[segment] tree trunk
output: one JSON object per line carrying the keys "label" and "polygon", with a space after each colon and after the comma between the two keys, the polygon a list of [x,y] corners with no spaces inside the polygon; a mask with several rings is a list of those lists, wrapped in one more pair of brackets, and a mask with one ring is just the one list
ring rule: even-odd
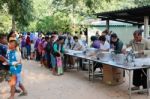
{"label": "tree trunk", "polygon": [[15,17],[13,15],[12,17],[12,31],[15,31],[16,29]]}

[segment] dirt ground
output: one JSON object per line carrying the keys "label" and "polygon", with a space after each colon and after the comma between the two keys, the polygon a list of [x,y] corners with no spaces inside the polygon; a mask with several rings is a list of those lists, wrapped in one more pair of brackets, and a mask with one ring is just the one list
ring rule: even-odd
{"label": "dirt ground", "polygon": [[[129,99],[127,89],[128,91],[128,82],[127,78],[126,81],[124,84],[116,86],[110,86],[106,85],[99,79],[98,79],[93,82],[89,81],[88,78],[88,73],[86,72],[74,70],[70,70],[67,72],[62,76],[53,76],[50,71],[43,67],[37,62],[24,60],[23,63],[23,71],[22,75],[23,77],[23,81],[25,86],[28,91],[28,96],[22,97],[18,97],[18,94],[16,94],[16,98],[14,99]],[[9,95],[9,87],[7,82],[2,82],[4,83],[0,83],[0,99],[7,99]],[[135,93],[134,93],[132,97],[132,99],[150,99],[150,96],[144,95],[139,95]]]}

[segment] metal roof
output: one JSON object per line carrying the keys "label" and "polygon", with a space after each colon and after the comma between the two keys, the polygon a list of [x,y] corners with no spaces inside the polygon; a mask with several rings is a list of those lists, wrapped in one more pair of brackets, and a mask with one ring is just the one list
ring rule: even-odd
{"label": "metal roof", "polygon": [[[133,24],[142,25],[144,24],[144,16],[150,16],[150,4],[149,6],[145,6],[136,8],[126,9],[113,11],[98,13],[94,14],[98,17],[96,18],[101,18],[103,20],[108,20],[106,19],[117,21],[129,23]],[[150,22],[149,23],[150,25]]]}
{"label": "metal roof", "polygon": [[[134,26],[131,24],[122,22],[114,21],[110,20],[109,25],[112,26]],[[106,21],[94,21],[90,23],[90,25],[101,26],[106,26]]]}

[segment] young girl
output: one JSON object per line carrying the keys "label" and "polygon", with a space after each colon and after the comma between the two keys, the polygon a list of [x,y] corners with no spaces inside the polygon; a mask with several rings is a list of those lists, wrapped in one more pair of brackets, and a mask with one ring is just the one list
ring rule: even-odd
{"label": "young girl", "polygon": [[15,91],[16,87],[20,87],[20,88],[23,92],[19,95],[22,96],[27,95],[27,92],[24,87],[21,81],[21,71],[22,69],[21,56],[20,54],[16,49],[18,45],[16,40],[10,40],[9,43],[9,49],[7,53],[8,61],[2,64],[9,64],[10,66],[10,71],[11,75],[12,75],[10,80],[9,82],[11,90],[11,94],[9,98],[10,99],[14,99],[15,93]]}
{"label": "young girl", "polygon": [[43,48],[42,43],[43,45],[44,38],[42,38],[39,43],[38,45],[38,49],[39,57],[41,65],[41,67],[43,62],[42,61],[42,54]]}

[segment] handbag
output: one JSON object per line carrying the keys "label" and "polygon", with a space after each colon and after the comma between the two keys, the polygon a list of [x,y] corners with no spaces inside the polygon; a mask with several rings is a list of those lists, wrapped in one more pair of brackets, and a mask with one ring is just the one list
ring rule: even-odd
{"label": "handbag", "polygon": [[57,67],[62,67],[62,61],[61,57],[56,57],[57,65]]}

